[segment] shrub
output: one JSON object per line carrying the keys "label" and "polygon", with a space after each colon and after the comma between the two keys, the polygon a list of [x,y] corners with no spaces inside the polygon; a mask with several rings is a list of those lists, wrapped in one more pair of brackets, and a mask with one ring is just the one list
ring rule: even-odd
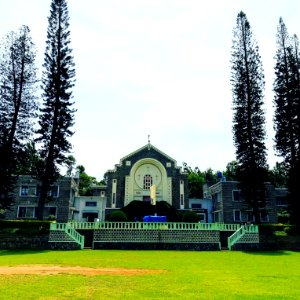
{"label": "shrub", "polygon": [[26,231],[29,232],[34,232],[45,233],[49,232],[50,224],[50,222],[48,221],[27,220],[0,220],[0,228],[1,230],[6,229],[16,229],[11,231],[18,233],[22,233]]}
{"label": "shrub", "polygon": [[291,225],[285,228],[285,232],[289,235],[299,235],[300,233],[300,226]]}
{"label": "shrub", "polygon": [[191,223],[195,223],[199,222],[200,218],[199,217],[196,213],[197,212],[191,211],[187,211],[183,213],[182,221],[184,222]]}
{"label": "shrub", "polygon": [[259,233],[265,235],[274,235],[274,234],[276,230],[276,226],[278,225],[270,224],[259,224]]}
{"label": "shrub", "polygon": [[115,211],[113,211],[109,217],[109,221],[116,222],[126,222],[127,220],[127,216],[123,211],[119,210]]}

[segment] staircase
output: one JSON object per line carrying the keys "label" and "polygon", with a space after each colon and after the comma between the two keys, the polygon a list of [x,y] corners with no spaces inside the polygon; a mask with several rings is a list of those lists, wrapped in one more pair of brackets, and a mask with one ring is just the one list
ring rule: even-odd
{"label": "staircase", "polygon": [[258,226],[256,225],[242,225],[240,228],[229,237],[228,238],[228,249],[231,250],[233,249],[234,245],[239,244],[258,244],[259,242],[259,235]]}
{"label": "staircase", "polygon": [[84,248],[84,236],[80,234],[71,226],[70,227],[70,223],[51,223],[50,226],[49,242],[60,243],[66,243],[71,242],[76,243],[80,246],[80,250]]}

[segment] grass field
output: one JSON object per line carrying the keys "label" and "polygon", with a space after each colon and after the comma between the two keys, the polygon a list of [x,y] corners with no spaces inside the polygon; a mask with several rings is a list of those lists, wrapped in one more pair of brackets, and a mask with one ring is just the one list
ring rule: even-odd
{"label": "grass field", "polygon": [[[0,274],[0,299],[44,299],[131,299],[135,300],[140,299],[300,299],[300,253],[283,251],[273,252],[233,252],[225,251],[215,252],[169,251],[99,251],[88,250],[76,251],[2,251],[0,253],[0,269],[9,266],[13,268],[22,265],[26,265],[30,268],[34,268],[34,265],[53,266],[83,267],[119,270],[128,269],[140,269],[141,273],[125,274],[120,271],[113,274],[88,275],[67,273],[52,275],[46,273],[38,274],[21,274],[17,275],[9,274]],[[153,273],[147,273],[146,270],[158,270]]]}

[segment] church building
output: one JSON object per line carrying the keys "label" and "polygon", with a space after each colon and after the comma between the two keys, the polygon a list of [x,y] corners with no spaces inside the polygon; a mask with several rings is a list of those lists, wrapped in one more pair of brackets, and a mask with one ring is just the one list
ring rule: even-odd
{"label": "church building", "polygon": [[107,171],[106,214],[110,214],[113,210],[120,209],[135,200],[142,201],[150,201],[150,186],[156,185],[156,201],[166,201],[175,208],[181,210],[188,208],[188,185],[187,174],[182,171],[181,167],[178,167],[175,160],[152,145],[150,141],[145,146],[127,155],[121,159],[119,164],[115,165],[115,169]]}

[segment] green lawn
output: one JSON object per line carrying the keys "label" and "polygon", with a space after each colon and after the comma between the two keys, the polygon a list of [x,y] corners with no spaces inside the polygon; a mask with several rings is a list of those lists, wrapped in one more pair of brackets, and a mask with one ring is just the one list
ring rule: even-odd
{"label": "green lawn", "polygon": [[224,251],[220,252],[164,251],[117,251],[83,250],[81,251],[0,251],[0,266],[11,266],[29,264],[43,264],[66,266],[79,266],[97,268],[126,268],[167,270],[163,273],[125,276],[126,275],[101,275],[91,276],[62,274],[58,275],[0,275],[0,299],[50,299],[182,299],[300,299],[300,252],[279,251],[275,252],[234,252]]}

